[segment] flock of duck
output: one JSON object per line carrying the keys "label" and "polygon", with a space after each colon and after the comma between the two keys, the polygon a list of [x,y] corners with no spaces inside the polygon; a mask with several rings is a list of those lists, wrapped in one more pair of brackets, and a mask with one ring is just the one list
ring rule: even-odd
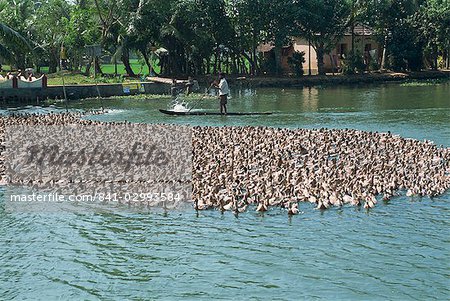
{"label": "flock of duck", "polygon": [[450,147],[438,147],[430,141],[420,141],[412,139],[405,139],[390,133],[367,132],[356,130],[320,129],[316,130],[302,129],[282,129],[262,127],[194,127],[193,197],[196,209],[204,209],[217,208],[223,211],[230,210],[239,213],[247,210],[249,205],[254,204],[257,211],[266,211],[271,206],[280,206],[292,214],[299,213],[298,202],[309,202],[315,204],[317,209],[326,209],[335,206],[352,205],[371,209],[381,200],[387,201],[394,196],[404,193],[408,196],[426,196],[433,197],[444,193],[450,186]]}
{"label": "flock of duck", "polygon": [[[284,129],[246,126],[248,127],[193,127],[192,201],[196,210],[217,209],[223,211],[232,211],[236,214],[249,210],[266,211],[273,206],[284,207],[289,214],[299,214],[299,202],[313,203],[317,209],[326,209],[334,206],[353,205],[371,209],[381,200],[387,201],[397,195],[434,197],[444,193],[450,186],[450,147],[436,146],[433,142],[407,139],[389,133],[368,132],[349,129]],[[102,122],[83,119],[86,113],[72,113],[28,114],[0,116],[0,144],[4,141],[5,129],[7,125],[17,125],[102,124]],[[3,159],[0,154],[0,175],[4,175]],[[104,112],[91,112],[88,114],[99,114]]]}

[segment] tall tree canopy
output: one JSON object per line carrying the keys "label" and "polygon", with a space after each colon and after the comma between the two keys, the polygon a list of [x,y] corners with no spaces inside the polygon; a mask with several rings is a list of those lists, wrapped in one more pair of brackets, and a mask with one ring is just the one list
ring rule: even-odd
{"label": "tall tree canopy", "polygon": [[[281,59],[282,47],[288,45],[294,37],[302,37],[309,41],[317,54],[319,74],[325,74],[324,57],[333,50],[346,31],[352,32],[355,24],[360,23],[370,26],[374,29],[378,41],[384,48],[383,67],[395,70],[421,70],[425,61],[425,67],[438,68],[449,57],[450,39],[450,0],[129,0],[0,0],[0,59],[19,68],[32,65],[49,67],[49,72],[55,72],[58,68],[63,49],[67,53],[69,69],[79,70],[87,64],[87,73],[94,62],[97,71],[101,72],[101,61],[121,62],[130,76],[135,76],[129,58],[139,56],[151,71],[158,56],[162,74],[206,74],[220,70],[235,73],[258,74],[266,58],[257,52],[258,46],[265,42],[273,45],[274,73],[282,73]],[[86,55],[86,45],[99,45],[103,48],[102,60],[94,60]]]}

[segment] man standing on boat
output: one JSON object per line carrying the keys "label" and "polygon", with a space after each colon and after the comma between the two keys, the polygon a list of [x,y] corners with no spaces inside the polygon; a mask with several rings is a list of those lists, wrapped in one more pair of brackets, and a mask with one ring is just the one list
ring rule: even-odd
{"label": "man standing on boat", "polygon": [[227,109],[226,107],[228,95],[230,92],[227,80],[226,81],[225,76],[223,72],[219,73],[219,84],[213,83],[213,86],[217,88],[219,90],[220,108],[220,113],[223,114],[227,115]]}

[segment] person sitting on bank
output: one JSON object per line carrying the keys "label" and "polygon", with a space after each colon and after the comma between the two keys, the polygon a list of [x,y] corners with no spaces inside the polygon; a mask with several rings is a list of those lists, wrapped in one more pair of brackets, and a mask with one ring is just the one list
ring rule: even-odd
{"label": "person sitting on bank", "polygon": [[176,99],[178,95],[178,93],[177,80],[175,79],[172,80],[171,89],[171,95],[173,99]]}
{"label": "person sitting on bank", "polygon": [[220,113],[226,115],[227,113],[227,109],[226,107],[228,95],[230,92],[227,80],[225,78],[225,74],[221,72],[220,74],[219,72],[219,83],[213,82],[213,86],[219,90],[220,108]]}
{"label": "person sitting on bank", "polygon": [[25,79],[24,74],[20,68],[18,71],[18,74],[15,76],[19,79],[26,80],[26,77]]}

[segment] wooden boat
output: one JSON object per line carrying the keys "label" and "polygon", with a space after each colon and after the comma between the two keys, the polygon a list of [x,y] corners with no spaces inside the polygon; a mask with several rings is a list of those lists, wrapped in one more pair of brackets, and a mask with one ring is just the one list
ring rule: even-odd
{"label": "wooden boat", "polygon": [[[219,112],[199,111],[183,111],[185,112],[179,111],[173,111],[169,110],[159,109],[160,112],[164,114],[178,116],[194,116],[215,115],[223,115]],[[273,113],[271,112],[229,112],[225,115],[228,116],[236,116],[255,115],[269,115]]]}

